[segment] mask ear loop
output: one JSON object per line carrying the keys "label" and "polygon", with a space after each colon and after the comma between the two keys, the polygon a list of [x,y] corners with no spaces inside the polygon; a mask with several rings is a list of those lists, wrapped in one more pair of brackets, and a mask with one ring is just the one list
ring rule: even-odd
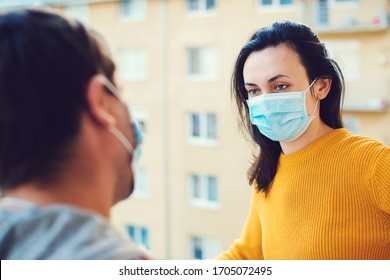
{"label": "mask ear loop", "polygon": [[[113,125],[109,127],[110,132],[114,134],[116,137],[130,154],[134,153],[134,149],[135,150],[133,146],[123,134],[123,133],[119,131],[120,130]],[[121,102],[125,104],[127,108],[128,107],[126,103],[121,97],[116,88],[104,75],[99,74],[99,76],[102,81],[103,85],[107,87],[110,92]],[[133,125],[133,129],[137,129],[134,131],[140,135],[136,134],[137,139],[135,139],[139,142],[143,141],[142,140],[142,137],[138,129],[139,128],[134,126],[136,125]]]}
{"label": "mask ear loop", "polygon": [[305,91],[306,93],[307,91],[307,90],[311,88],[313,84],[317,81],[317,79],[316,77],[313,81],[308,87]]}
{"label": "mask ear loop", "polygon": [[309,116],[311,117],[315,117],[314,114],[316,110],[318,103],[319,100],[317,99],[315,106],[311,115]]}
{"label": "mask ear loop", "polygon": [[134,151],[134,149],[130,142],[127,139],[115,126],[110,126],[109,129],[117,138],[123,145],[130,154],[132,154]]}
{"label": "mask ear loop", "polygon": [[[314,114],[317,108],[319,100],[320,99],[316,98],[316,103],[312,113],[310,116],[310,117],[314,117]],[[317,79],[316,77],[306,90],[305,92],[307,92],[307,90],[311,88],[313,84],[317,81]]]}

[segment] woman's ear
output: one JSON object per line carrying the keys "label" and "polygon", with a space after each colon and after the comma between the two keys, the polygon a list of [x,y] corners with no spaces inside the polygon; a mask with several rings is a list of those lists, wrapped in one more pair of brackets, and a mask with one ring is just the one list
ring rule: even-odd
{"label": "woman's ear", "polygon": [[109,102],[108,95],[105,91],[100,75],[95,75],[89,80],[86,91],[86,99],[88,106],[88,112],[94,121],[98,124],[105,127],[113,125],[116,123],[116,119],[109,113]]}
{"label": "woman's ear", "polygon": [[325,78],[318,78],[317,82],[315,83],[315,87],[317,95],[318,100],[322,100],[326,98],[330,90],[332,82],[333,81],[329,78],[323,77]]}

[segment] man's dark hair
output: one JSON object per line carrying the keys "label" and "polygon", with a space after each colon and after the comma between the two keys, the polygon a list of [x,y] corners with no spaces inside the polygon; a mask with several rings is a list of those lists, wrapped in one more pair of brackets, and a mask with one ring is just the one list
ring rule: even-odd
{"label": "man's dark hair", "polygon": [[53,178],[59,168],[66,160],[69,153],[69,148],[79,130],[81,111],[87,108],[85,92],[89,79],[99,72],[112,81],[115,66],[105,51],[100,47],[97,37],[80,23],[47,11],[30,9],[24,9],[10,12],[0,15],[0,186],[4,189],[10,189],[20,184],[38,180],[48,180]]}

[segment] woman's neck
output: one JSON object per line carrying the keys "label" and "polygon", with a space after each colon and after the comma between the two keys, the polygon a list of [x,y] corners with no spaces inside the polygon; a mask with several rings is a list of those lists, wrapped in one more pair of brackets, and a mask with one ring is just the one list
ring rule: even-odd
{"label": "woman's neck", "polygon": [[286,154],[290,154],[299,151],[318,139],[332,131],[333,129],[324,123],[319,119],[317,120],[313,120],[313,121],[309,126],[307,130],[299,137],[295,140],[290,142],[280,142],[281,148],[283,153]]}

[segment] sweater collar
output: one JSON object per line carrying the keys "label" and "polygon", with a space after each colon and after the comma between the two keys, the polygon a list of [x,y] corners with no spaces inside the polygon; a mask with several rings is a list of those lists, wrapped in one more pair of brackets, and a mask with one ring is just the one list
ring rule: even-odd
{"label": "sweater collar", "polygon": [[349,131],[343,128],[339,128],[332,131],[313,142],[308,145],[302,149],[296,152],[286,155],[282,153],[279,158],[279,167],[284,166],[288,166],[296,164],[309,159],[314,156],[320,156],[318,153],[328,146],[331,142],[337,141],[341,138],[345,137],[346,135],[350,135]]}

